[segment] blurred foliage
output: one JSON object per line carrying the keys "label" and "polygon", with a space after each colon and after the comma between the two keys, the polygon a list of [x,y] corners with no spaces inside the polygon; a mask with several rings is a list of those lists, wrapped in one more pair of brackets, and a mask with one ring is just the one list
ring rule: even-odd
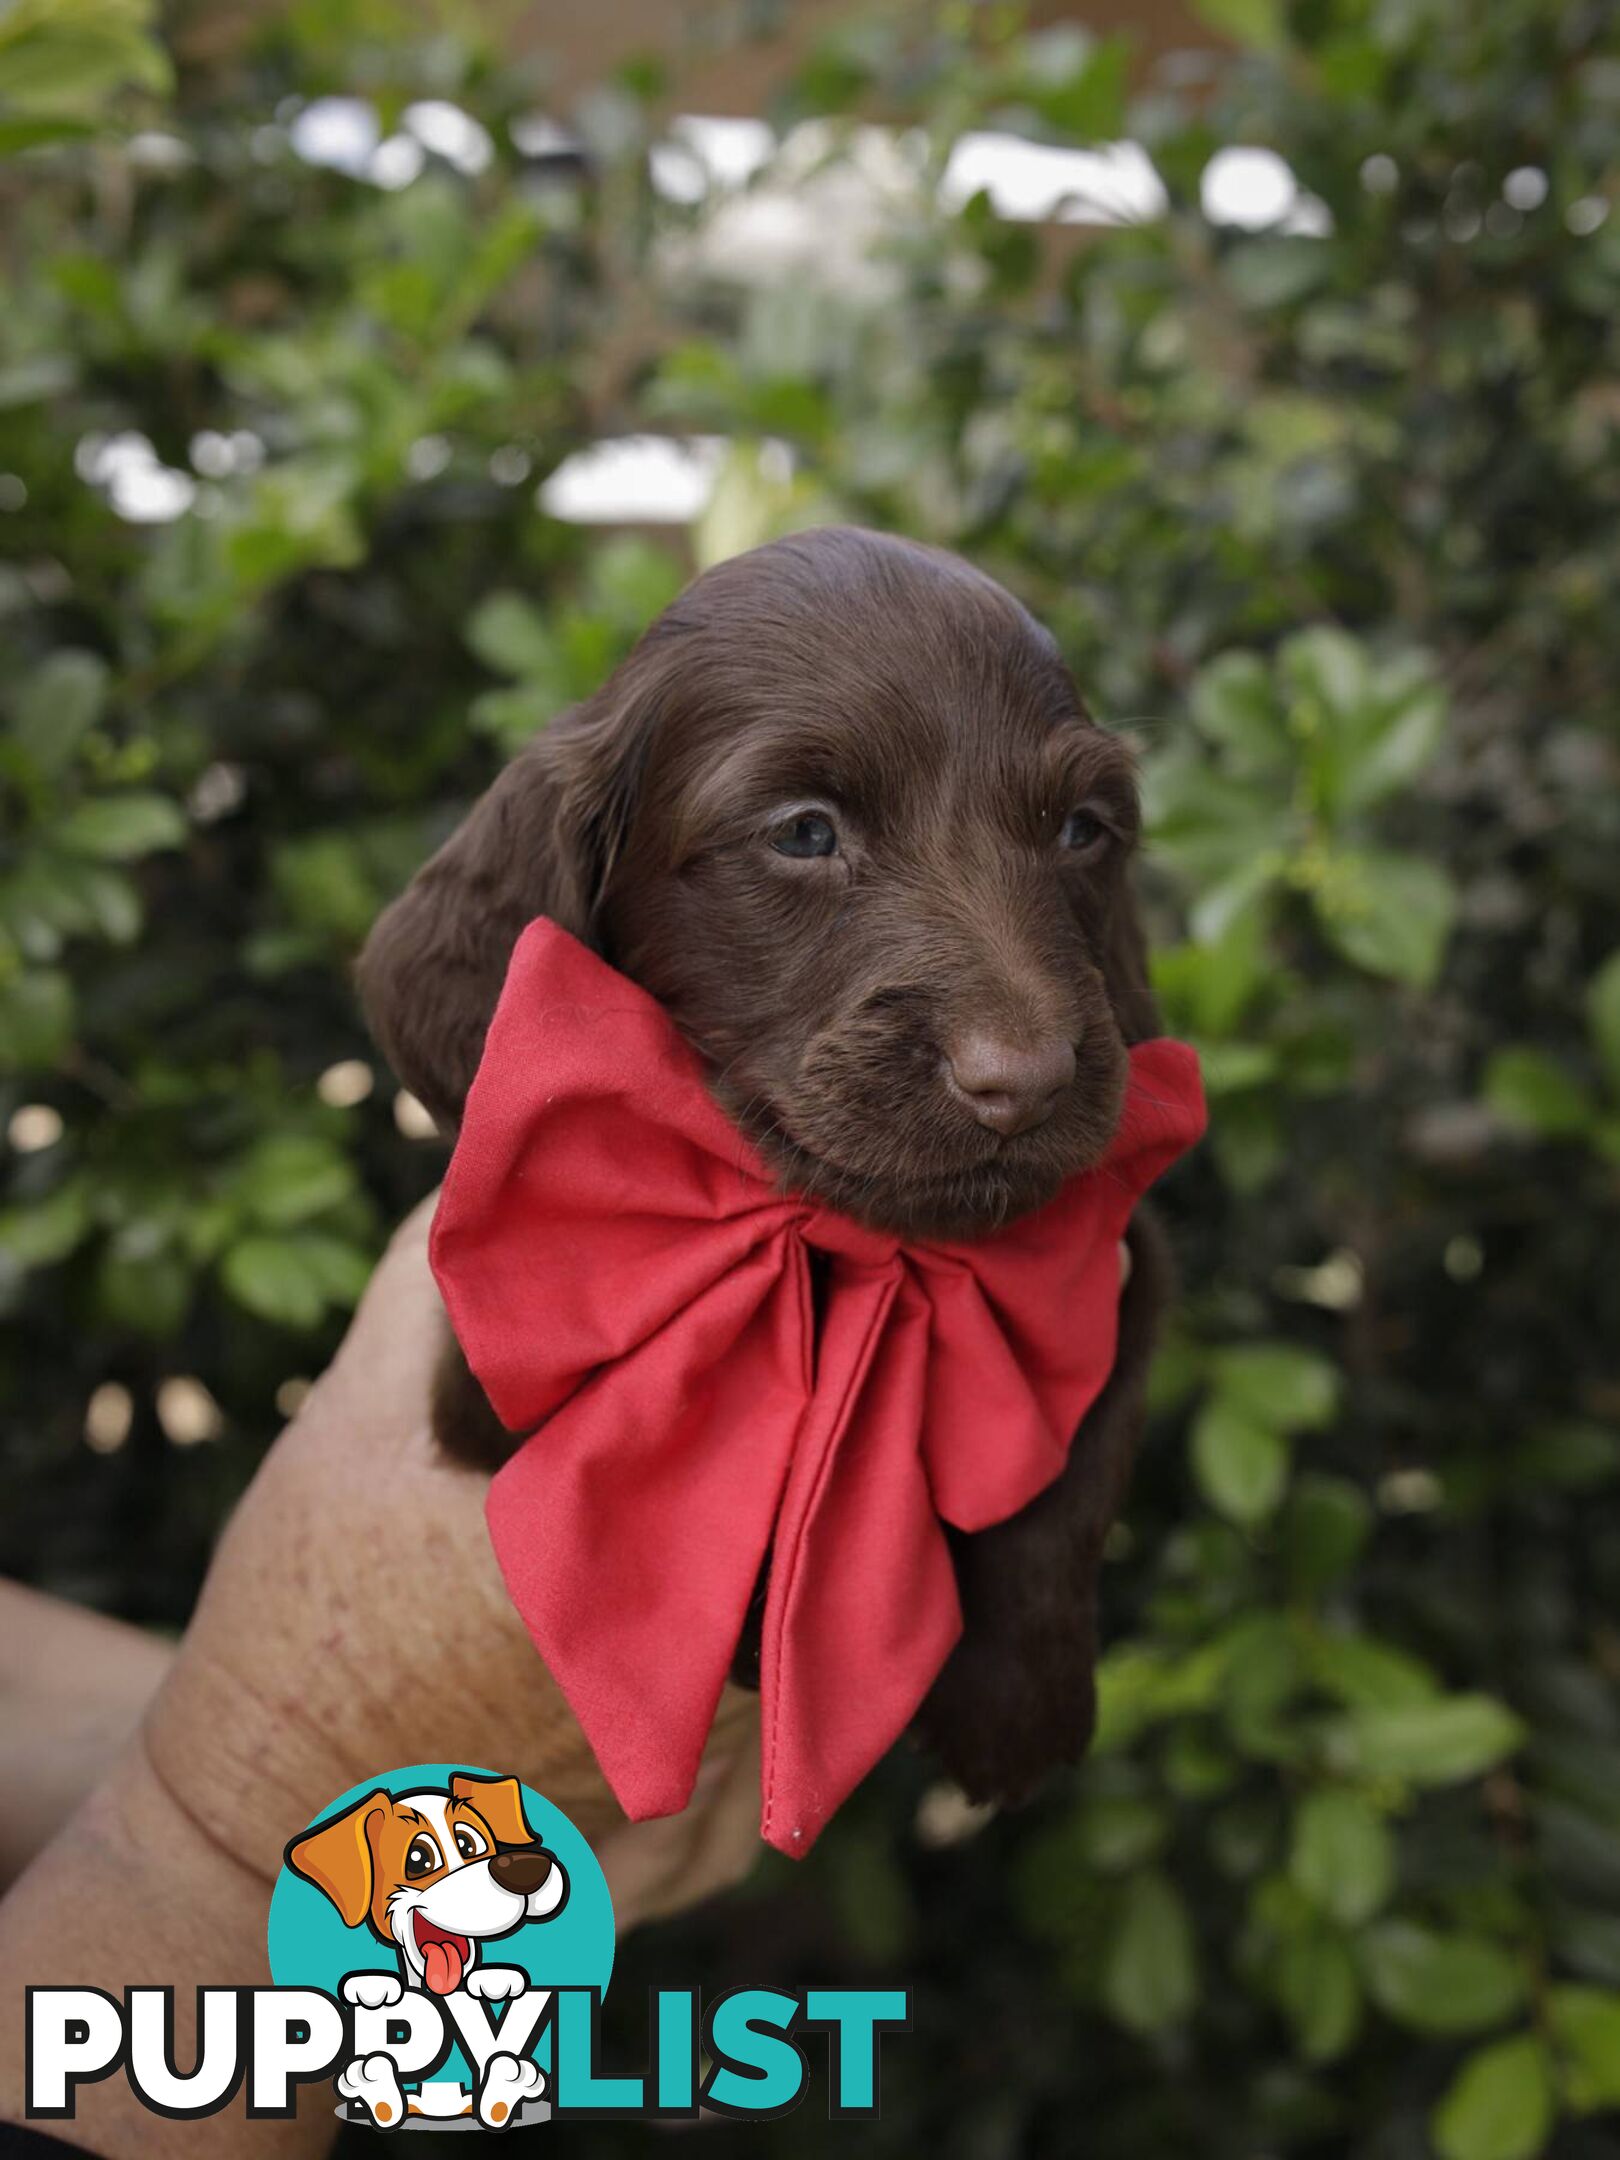
{"label": "blurred foliage", "polygon": [[[1340,2153],[1489,2160],[1620,2151],[1620,1292],[1609,1264],[1620,1162],[1620,538],[1620,31],[1601,0],[1210,0],[1233,49],[1133,68],[1123,46],[986,7],[853,20],[782,87],[775,156],[749,183],[707,186],[665,136],[660,71],[638,66],[577,103],[573,150],[523,124],[544,103],[542,70],[503,61],[463,19],[332,0],[205,35],[195,10],[160,48],[140,0],[18,0],[0,16],[0,532],[0,1114],[11,1122],[0,1227],[8,1567],[148,1621],[183,1620],[215,1527],[286,1407],[329,1352],[383,1233],[440,1165],[368,1051],[347,974],[368,921],[516,744],[599,679],[692,566],[794,524],[844,514],[956,546],[1015,588],[1056,630],[1097,709],[1143,739],[1159,987],[1170,1023],[1201,1044],[1215,1108],[1212,1143],[1171,1188],[1186,1294],[1157,1373],[1157,1421],[1110,1575],[1101,1728],[1092,1761],[1026,1813],[984,1822],[902,1757],[876,1777],[800,1870],[768,1862],[739,1897],[626,1948],[620,1989],[645,1979],[897,1976],[917,1988],[914,2033],[889,2045],[875,2153]],[[1164,214],[1115,228],[1008,223],[983,194],[941,207],[951,145],[987,127],[1066,147],[1136,137],[1164,183]],[[689,547],[548,517],[535,486],[587,440],[655,428],[731,444]],[[1264,228],[1213,222],[1200,181],[1227,144],[1280,152],[1304,192]],[[336,94],[365,100],[350,171],[314,162]],[[805,2113],[773,2128],[780,2150],[822,2150],[839,2137]],[[175,1375],[201,1379],[217,1412],[159,1417]]]}

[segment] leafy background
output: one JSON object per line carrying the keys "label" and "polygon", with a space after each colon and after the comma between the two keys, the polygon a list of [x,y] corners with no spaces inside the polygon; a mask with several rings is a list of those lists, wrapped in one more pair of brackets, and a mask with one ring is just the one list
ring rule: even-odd
{"label": "leafy background", "polygon": [[[1186,1287],[1128,1524],[1114,1539],[1101,1735],[1089,1764],[1026,1812],[985,1822],[906,1756],[889,1764],[800,1869],[764,1863],[744,1892],[629,1947],[618,1996],[694,1974],[910,1982],[916,2030],[888,2047],[881,2125],[829,2130],[811,2108],[772,2129],[776,2148],[954,2156],[1322,2153],[1477,2160],[1620,2152],[1620,1294],[1612,1261],[1620,1170],[1620,789],[1616,789],[1620,32],[1600,0],[1218,0],[1232,50],[1132,66],[1123,46],[984,7],[852,19],[779,92],[780,153],[747,190],[654,190],[648,163],[676,86],[637,66],[576,103],[580,157],[524,129],[546,86],[467,18],[361,0],[177,13],[160,37],[142,0],[13,0],[0,14],[0,534],[0,1119],[6,1568],[144,1622],[182,1623],[219,1520],[338,1334],[388,1226],[438,1175],[440,1156],[369,1051],[347,973],[368,922],[516,744],[597,679],[696,563],[829,514],[890,526],[965,550],[1051,622],[1098,707],[1145,743],[1158,981],[1171,1022],[1202,1045],[1214,1099],[1213,1141],[1171,1190]],[[1108,231],[1020,226],[937,188],[952,142],[984,125],[1067,146],[1135,136],[1165,185],[1164,215]],[[711,508],[680,535],[593,531],[546,515],[535,486],[587,440],[647,428],[729,443]],[[394,149],[390,187],[295,155],[298,116],[330,93],[364,96],[395,145],[438,99],[479,123],[457,157]],[[1305,190],[1306,213],[1253,231],[1205,215],[1200,175],[1233,142],[1280,151]],[[724,237],[740,203],[771,189],[820,209],[818,250],[772,277]]]}

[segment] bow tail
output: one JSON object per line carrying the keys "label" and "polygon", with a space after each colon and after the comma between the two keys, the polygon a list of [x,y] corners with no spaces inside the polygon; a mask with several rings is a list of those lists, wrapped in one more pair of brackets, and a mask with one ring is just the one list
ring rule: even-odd
{"label": "bow tail", "polygon": [[808,1387],[808,1313],[801,1269],[784,1270],[781,1252],[764,1247],[614,1368],[583,1386],[501,1469],[491,1484],[486,1514],[495,1552],[514,1603],[589,1741],[615,1797],[633,1821],[675,1813],[687,1802],[770,1537]]}
{"label": "bow tail", "polygon": [[926,1375],[929,1317],[926,1302],[897,1272],[882,1277],[863,1270],[844,1279],[831,1299],[819,1351],[815,1393],[798,1436],[773,1542],[762,1645],[762,1838],[795,1858],[805,1854],[830,1816],[911,1721],[962,1628],[950,1553],[933,1507],[919,1450]]}

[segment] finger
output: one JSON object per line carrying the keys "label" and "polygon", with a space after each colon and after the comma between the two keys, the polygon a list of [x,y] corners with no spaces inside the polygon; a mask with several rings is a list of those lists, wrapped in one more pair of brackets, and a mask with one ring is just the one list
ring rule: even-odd
{"label": "finger", "polygon": [[1128,1242],[1122,1239],[1119,1244],[1120,1282],[1122,1290],[1129,1281],[1133,1265],[1133,1256]]}

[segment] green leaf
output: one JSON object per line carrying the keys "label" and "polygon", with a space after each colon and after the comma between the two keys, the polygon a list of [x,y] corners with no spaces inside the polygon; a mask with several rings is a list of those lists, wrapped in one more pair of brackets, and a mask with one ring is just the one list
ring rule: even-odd
{"label": "green leaf", "polygon": [[1410,2030],[1437,2035],[1465,2034],[1502,2023],[1522,2006],[1529,1988],[1523,1961],[1486,1936],[1435,1932],[1407,1919],[1392,1918],[1370,1927],[1361,1939],[1359,1953],[1369,1993],[1384,2013]]}
{"label": "green leaf", "polygon": [[492,738],[506,755],[518,750],[555,716],[563,702],[552,685],[530,682],[482,693],[468,707],[469,723],[479,732]]}
{"label": "green leaf", "polygon": [[1205,1093],[1210,1098],[1246,1091],[1273,1077],[1277,1067],[1277,1053],[1270,1045],[1255,1043],[1203,1043],[1197,1045]]}
{"label": "green leaf", "polygon": [[614,535],[593,552],[588,567],[588,588],[591,604],[633,637],[676,598],[686,577],[680,561],[668,548],[630,535]]}
{"label": "green leaf", "polygon": [[47,144],[90,139],[95,133],[94,124],[83,119],[44,115],[27,118],[0,118],[0,157],[6,157]]}
{"label": "green leaf", "polygon": [[1305,1473],[1296,1482],[1288,1510],[1286,1547],[1289,1570],[1297,1590],[1318,1595],[1342,1581],[1354,1566],[1373,1524],[1373,1510],[1361,1489],[1346,1480],[1318,1473]]}
{"label": "green leaf", "polygon": [[1615,951],[1600,967],[1587,988],[1587,1010],[1590,1032],[1613,1095],[1620,1099],[1620,951]]}
{"label": "green leaf", "polygon": [[1175,1025],[1199,1037],[1224,1040],[1233,1033],[1253,996],[1271,976],[1272,966],[1266,943],[1265,909],[1257,904],[1236,912],[1213,939],[1156,948],[1149,958],[1154,986]]}
{"label": "green leaf", "polygon": [[1255,1420],[1287,1432],[1319,1429],[1331,1422],[1337,1405],[1340,1374],[1329,1360],[1301,1346],[1280,1341],[1232,1347],[1218,1352],[1214,1361],[1217,1390],[1223,1398]]}
{"label": "green leaf", "polygon": [[96,1274],[97,1303],[104,1318],[115,1327],[131,1329],[156,1340],[176,1335],[184,1321],[191,1297],[191,1275],[182,1258],[170,1250],[137,1255],[119,1250],[115,1242],[102,1253]]}
{"label": "green leaf", "polygon": [[1554,1061],[1538,1049],[1514,1045],[1494,1053],[1486,1068],[1483,1083],[1484,1101],[1502,1123],[1517,1130],[1547,1137],[1569,1136],[1583,1132],[1591,1121],[1593,1107],[1584,1090]]}
{"label": "green leaf", "polygon": [[1246,652],[1223,653],[1200,670],[1189,697],[1193,719],[1206,738],[1226,753],[1228,768],[1238,775],[1262,774],[1284,769],[1292,762],[1292,750],[1267,665],[1257,656]]}
{"label": "green leaf", "polygon": [[1199,930],[1204,942],[1213,939],[1266,883],[1282,874],[1292,833],[1281,825],[1271,791],[1223,772],[1184,741],[1148,761],[1142,775],[1144,813],[1155,854],[1202,892],[1227,880],[1243,886],[1243,896],[1229,908],[1221,925]]}
{"label": "green leaf", "polygon": [[349,1310],[357,1303],[369,1280],[373,1267],[373,1257],[363,1249],[344,1240],[321,1232],[304,1231],[287,1241],[295,1247],[310,1275],[329,1304]]}
{"label": "green leaf", "polygon": [[1375,1711],[1436,1702],[1442,1690],[1433,1672],[1412,1654],[1364,1636],[1318,1633],[1311,1639],[1310,1662],[1318,1686],[1328,1694],[1358,1710]]}
{"label": "green leaf", "polygon": [[170,83],[170,68],[163,50],[145,31],[146,9],[123,0],[54,0],[52,5],[25,3],[0,13],[0,102],[35,112],[76,114],[95,110],[126,85],[160,91]]}
{"label": "green leaf", "polygon": [[90,1187],[81,1176],[65,1181],[41,1200],[19,1203],[0,1212],[0,1256],[22,1271],[55,1265],[68,1256],[82,1241],[91,1226]]}
{"label": "green leaf", "polygon": [[[1116,138],[1123,128],[1131,48],[1123,37],[1097,41],[1074,25],[1062,24],[1030,37],[1026,46],[1035,65],[1022,88],[1024,97],[1054,131],[1074,142],[1093,143]],[[1061,49],[1055,41],[1068,41]],[[1041,53],[1043,38],[1048,49]]]}
{"label": "green leaf", "polygon": [[1306,1795],[1295,1812],[1289,1871],[1292,1880],[1320,1911],[1350,1927],[1366,1921],[1386,1903],[1396,1878],[1394,1845],[1386,1824],[1362,1795],[1346,1789],[1325,1789]]}
{"label": "green leaf", "polygon": [[1446,1785],[1471,1779],[1511,1754],[1524,1739],[1524,1726],[1502,1703],[1482,1694],[1458,1694],[1430,1703],[1357,1712],[1338,1727],[1333,1739],[1334,1754],[1349,1770],[1363,1775],[1401,1777],[1421,1785]]}
{"label": "green leaf", "polygon": [[481,602],[466,624],[467,642],[479,659],[493,671],[522,680],[529,677],[550,678],[558,664],[556,645],[550,626],[531,602],[516,592],[498,589]]}
{"label": "green leaf", "polygon": [[71,355],[46,352],[20,359],[7,366],[0,366],[0,411],[37,403],[56,397],[75,383],[77,367]]}
{"label": "green leaf", "polygon": [[1541,1427],[1530,1433],[1513,1452],[1513,1469],[1526,1484],[1578,1491],[1595,1489],[1620,1477],[1620,1432],[1582,1420],[1567,1420]]}
{"label": "green leaf", "polygon": [[1455,892],[1449,877],[1438,865],[1413,856],[1382,853],[1337,857],[1334,876],[1314,893],[1316,913],[1326,938],[1349,960],[1373,974],[1421,988],[1430,986],[1438,973],[1455,912]]}
{"label": "green leaf", "polygon": [[1324,2063],[1340,2057],[1354,2040],[1361,2024],[1362,1996],[1356,1965],[1348,1947],[1338,1935],[1326,1928],[1314,1927],[1286,1937],[1279,1951],[1273,1977],[1278,2000],[1291,2026],[1299,2052],[1309,2062]]}
{"label": "green leaf", "polygon": [[1589,1986],[1565,1983],[1550,1989],[1547,2000],[1548,2023],[1564,2075],[1564,2085],[1570,2106],[1579,2114],[1620,2107],[1620,1992]]}
{"label": "green leaf", "polygon": [[1422,679],[1404,693],[1374,709],[1361,741],[1343,758],[1340,801],[1346,811],[1365,811],[1413,783],[1433,762],[1444,740],[1448,708],[1438,684]]}
{"label": "green leaf", "polygon": [[343,1202],[354,1191],[357,1179],[352,1162],[338,1147],[312,1136],[279,1133],[256,1144],[240,1167],[234,1188],[242,1205],[257,1222],[271,1228],[284,1228],[301,1223]]}
{"label": "green leaf", "polygon": [[1115,2019],[1134,2033],[1151,2033],[1184,2021],[1197,2001],[1198,1980],[1192,1927],[1182,1898],[1169,1878],[1155,1869],[1133,1876],[1124,1893],[1119,1918],[1102,1976],[1102,1998]]}
{"label": "green leaf", "polygon": [[1273,1426],[1259,1422],[1220,1392],[1207,1401],[1195,1421],[1191,1437],[1192,1459],[1198,1486],[1212,1505],[1235,1522],[1252,1527],[1271,1513],[1280,1500],[1287,1481],[1289,1457],[1285,1439]]}
{"label": "green leaf", "polygon": [[227,1250],[221,1271],[225,1285],[236,1301],[260,1318],[289,1329],[306,1330],[318,1324],[326,1308],[326,1297],[297,1242],[263,1235],[244,1239]]}
{"label": "green leaf", "polygon": [[1223,1098],[1218,1116],[1212,1121],[1211,1146],[1222,1180],[1233,1192],[1245,1196],[1257,1192],[1280,1173],[1286,1158],[1286,1141],[1283,1122],[1276,1105],[1254,1092]]}
{"label": "green leaf", "polygon": [[1432,2132],[1441,2160],[1531,2160],[1543,2151],[1554,2121],[1555,2095],[1552,2068],[1545,2046],[1535,2035],[1527,2034],[1494,2043],[1468,2058],[1432,2115]]}
{"label": "green leaf", "polygon": [[85,734],[94,726],[104,710],[110,677],[106,663],[94,653],[68,648],[55,651],[29,676],[18,693],[14,726],[17,741],[42,772],[57,773],[69,763]]}
{"label": "green leaf", "polygon": [[1283,0],[1196,0],[1196,12],[1215,31],[1239,44],[1259,51],[1280,52],[1287,46],[1286,15]]}
{"label": "green leaf", "polygon": [[1287,307],[1321,287],[1332,274],[1332,263],[1315,238],[1276,232],[1241,237],[1231,247],[1224,264],[1224,274],[1235,298],[1246,308],[1268,312]]}
{"label": "green leaf", "polygon": [[1099,1793],[1087,1799],[1075,1820],[1075,1831],[1080,1853],[1087,1865],[1103,1874],[1117,1874],[1136,1869],[1157,1856],[1168,1839],[1171,1825],[1164,1807],[1143,1795],[1123,1793]]}
{"label": "green leaf", "polygon": [[[1370,665],[1366,650],[1356,638],[1332,626],[1318,625],[1300,632],[1286,640],[1278,652],[1278,673],[1296,702],[1340,716],[1354,715],[1367,703]],[[1291,714],[1297,730],[1309,733],[1309,715]]]}
{"label": "green leaf", "polygon": [[1306,1743],[1301,1723],[1292,1712],[1304,1675],[1297,1630],[1282,1612],[1263,1609],[1236,1620],[1219,1639],[1223,1654],[1222,1705],[1227,1729],[1237,1747],[1247,1756],[1266,1761],[1287,1761],[1302,1754]]}
{"label": "green leaf", "polygon": [[65,815],[54,835],[62,847],[71,852],[108,860],[129,860],[181,844],[186,835],[186,822],[180,807],[166,796],[135,792],[87,801]]}
{"label": "green leaf", "polygon": [[56,970],[29,969],[0,982],[0,1073],[54,1066],[73,1037],[74,997],[70,979]]}

